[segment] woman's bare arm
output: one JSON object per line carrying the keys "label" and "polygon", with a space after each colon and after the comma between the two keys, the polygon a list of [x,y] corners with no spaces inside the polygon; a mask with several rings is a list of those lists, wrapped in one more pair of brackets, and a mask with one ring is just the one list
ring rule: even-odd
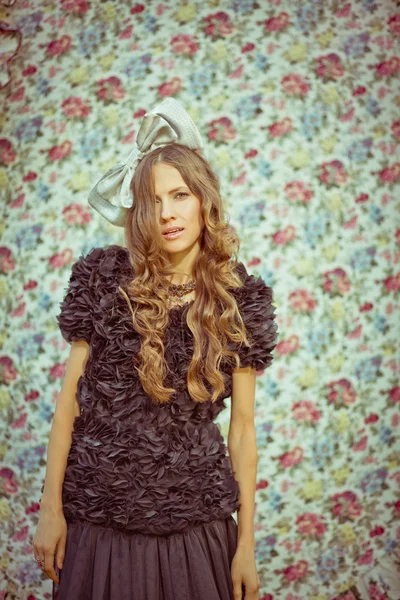
{"label": "woman's bare arm", "polygon": [[89,345],[85,340],[71,342],[70,354],[67,361],[66,372],[61,391],[57,400],[48,444],[46,472],[44,488],[40,504],[42,509],[49,509],[57,511],[62,509],[62,488],[69,451],[71,446],[73,425],[75,417],[80,415],[80,408],[76,396],[78,379],[83,374],[89,354]]}

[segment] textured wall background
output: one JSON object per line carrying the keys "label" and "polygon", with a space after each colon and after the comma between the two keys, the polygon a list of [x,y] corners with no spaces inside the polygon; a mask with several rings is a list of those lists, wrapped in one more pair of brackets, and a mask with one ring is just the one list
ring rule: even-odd
{"label": "textured wall background", "polygon": [[[342,2],[237,1],[89,2],[47,0],[18,2],[1,8],[2,68],[0,74],[3,103],[0,149],[0,186],[5,214],[2,224],[0,297],[6,324],[1,333],[0,446],[0,599],[49,599],[51,585],[33,561],[31,541],[37,523],[49,430],[69,348],[57,330],[55,316],[66,287],[72,262],[92,247],[112,243],[124,245],[123,231],[108,224],[86,204],[88,191],[109,167],[129,154],[143,114],[168,95],[181,101],[198,125],[206,143],[205,154],[221,178],[225,205],[242,240],[241,257],[251,272],[262,276],[274,289],[280,333],[273,366],[258,377],[256,425],[260,455],[256,515],[257,558],[264,600],[398,599],[400,572],[399,430],[400,426],[399,347],[400,228],[399,219],[399,56],[400,12],[394,0],[369,0]],[[228,408],[220,422],[225,435],[228,430]]]}

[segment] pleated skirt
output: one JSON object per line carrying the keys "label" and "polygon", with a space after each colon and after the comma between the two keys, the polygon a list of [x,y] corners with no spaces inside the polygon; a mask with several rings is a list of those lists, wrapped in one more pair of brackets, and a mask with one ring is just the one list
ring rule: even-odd
{"label": "pleated skirt", "polygon": [[136,532],[126,533],[85,522],[68,523],[64,563],[59,575],[59,584],[53,583],[52,600],[233,600],[233,589],[230,570],[232,560],[237,548],[238,526],[232,515],[227,518],[196,525],[184,532],[176,532],[161,536]]}

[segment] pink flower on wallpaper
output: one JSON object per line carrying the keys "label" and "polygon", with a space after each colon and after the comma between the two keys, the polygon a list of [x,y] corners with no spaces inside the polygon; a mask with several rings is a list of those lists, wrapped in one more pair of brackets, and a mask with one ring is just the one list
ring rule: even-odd
{"label": "pink flower on wallpaper", "polygon": [[91,109],[88,103],[84,101],[81,97],[77,96],[70,96],[62,101],[61,106],[61,110],[63,114],[67,117],[72,118],[76,118],[81,119],[89,116],[91,112]]}
{"label": "pink flower on wallpaper", "polygon": [[279,457],[280,465],[283,468],[289,468],[299,464],[303,461],[304,455],[303,447],[297,446],[292,450],[283,454],[283,455]]}
{"label": "pink flower on wallpaper", "polygon": [[92,216],[90,212],[85,209],[83,205],[75,203],[72,203],[63,208],[62,213],[65,223],[69,225],[80,225],[84,226],[91,222]]}
{"label": "pink flower on wallpaper", "polygon": [[313,192],[309,189],[303,181],[299,180],[294,180],[289,182],[284,186],[284,190],[285,196],[289,202],[305,204],[312,200],[314,196]]}
{"label": "pink flower on wallpaper", "polygon": [[308,400],[300,400],[302,401],[295,402],[292,406],[292,412],[293,418],[300,422],[307,422],[314,423],[319,421],[321,417],[321,411],[315,407],[314,403]]}
{"label": "pink flower on wallpaper", "polygon": [[329,53],[329,54],[322,56],[316,58],[316,75],[324,80],[324,81],[331,80],[335,81],[344,75],[344,69],[341,60],[340,56],[334,53]]}
{"label": "pink flower on wallpaper", "polygon": [[179,55],[193,55],[198,52],[199,46],[192,35],[184,34],[179,34],[171,39],[170,44],[173,52]]}
{"label": "pink flower on wallpaper", "polygon": [[120,78],[115,76],[111,76],[107,78],[101,79],[97,82],[97,98],[105,103],[115,102],[124,99],[126,94],[121,82]]}
{"label": "pink flower on wallpaper", "polygon": [[400,13],[399,13],[388,18],[387,23],[388,26],[391,33],[395,35],[399,35],[400,37]]}
{"label": "pink flower on wallpaper", "polygon": [[346,518],[353,520],[360,517],[363,512],[362,506],[359,504],[357,496],[352,490],[347,490],[344,492],[333,494],[331,499],[332,505],[331,509],[334,516],[338,517],[342,520]]}
{"label": "pink flower on wallpaper", "polygon": [[66,140],[59,145],[51,147],[47,153],[47,158],[49,162],[54,162],[59,161],[64,159],[72,154],[72,149],[73,149],[71,141]]}
{"label": "pink flower on wallpaper", "polygon": [[233,30],[233,26],[230,21],[227,13],[221,11],[217,13],[208,15],[204,18],[205,24],[204,33],[209,36],[215,37],[219,36],[223,37],[227,36],[231,34]]}
{"label": "pink flower on wallpaper", "polygon": [[310,513],[305,513],[297,517],[295,523],[297,526],[297,532],[305,536],[309,536],[313,535],[322,536],[326,531],[326,527],[319,516],[314,513],[308,512]]}
{"label": "pink flower on wallpaper", "polygon": [[50,378],[53,380],[59,380],[64,378],[65,377],[66,369],[66,364],[65,362],[63,363],[57,363],[52,366],[49,371]]}
{"label": "pink flower on wallpaper", "polygon": [[391,127],[391,132],[394,137],[399,138],[400,138],[400,120],[398,121],[393,121]]}
{"label": "pink flower on wallpaper", "polygon": [[54,270],[55,269],[61,268],[70,263],[73,259],[73,253],[71,249],[66,249],[61,252],[52,255],[48,262],[49,267]]}
{"label": "pink flower on wallpaper", "polygon": [[392,56],[389,60],[383,62],[376,65],[376,72],[378,76],[383,77],[389,77],[399,72],[400,70],[400,58],[396,56]]}
{"label": "pink flower on wallpaper", "polygon": [[290,15],[286,12],[282,12],[277,15],[267,19],[264,23],[264,28],[266,32],[278,32],[282,31],[287,28],[290,24]]}
{"label": "pink flower on wallpaper", "polygon": [[291,132],[293,128],[293,120],[289,117],[285,117],[282,121],[273,123],[268,129],[269,133],[272,138],[279,138]]}
{"label": "pink flower on wallpaper", "polygon": [[0,246],[0,273],[5,274],[12,273],[15,269],[16,263],[13,257],[10,249],[5,246]]}
{"label": "pink flower on wallpaper", "polygon": [[362,555],[360,557],[357,561],[358,566],[359,565],[366,565],[373,564],[373,554],[374,552],[372,548],[370,548]]}
{"label": "pink flower on wallpaper", "polygon": [[48,44],[47,48],[47,52],[49,56],[59,56],[66,53],[71,49],[72,45],[72,39],[69,35],[63,34],[60,38],[52,41]]}
{"label": "pink flower on wallpaper", "polygon": [[60,4],[63,11],[68,13],[72,13],[76,16],[83,15],[88,11],[89,7],[89,3],[81,0],[61,0]]}
{"label": "pink flower on wallpaper", "polygon": [[353,405],[357,399],[357,393],[353,390],[351,381],[345,378],[340,378],[342,379],[332,381],[327,384],[327,399],[329,404],[333,404],[337,406],[343,406],[347,407]]}
{"label": "pink flower on wallpaper", "polygon": [[316,307],[316,301],[310,294],[307,290],[301,289],[295,289],[289,294],[288,299],[289,304],[291,309],[295,312],[299,313],[308,314],[312,313]]}
{"label": "pink flower on wallpaper", "polygon": [[293,225],[289,225],[283,230],[278,231],[272,235],[272,240],[275,246],[284,246],[288,244],[296,239],[296,230]]}
{"label": "pink flower on wallpaper", "polygon": [[338,295],[338,294],[343,296],[344,294],[349,292],[351,288],[350,282],[344,269],[339,267],[329,271],[323,272],[323,278],[322,289],[327,292],[329,292],[331,296]]}
{"label": "pink flower on wallpaper", "polygon": [[368,589],[369,600],[388,600],[388,598],[387,594],[383,591],[379,589],[376,583],[370,583]]}
{"label": "pink flower on wallpaper", "polygon": [[342,185],[347,182],[348,177],[342,162],[338,160],[332,160],[332,161],[323,163],[319,165],[320,170],[319,177],[320,182],[330,187],[333,186],[338,186]]}
{"label": "pink flower on wallpaper", "polygon": [[311,88],[310,83],[306,82],[304,77],[296,73],[292,73],[283,77],[281,83],[282,91],[288,96],[305,97]]}
{"label": "pink flower on wallpaper", "polygon": [[300,345],[299,338],[297,335],[293,334],[284,340],[280,341],[277,345],[275,349],[276,354],[280,356],[287,356],[294,353],[299,349]]}
{"label": "pink flower on wallpaper", "polygon": [[393,292],[397,292],[400,288],[400,272],[392,276],[390,276],[385,279],[383,283],[384,283],[384,287],[386,291]]}
{"label": "pink flower on wallpaper", "polygon": [[0,358],[0,384],[9,384],[17,380],[17,375],[18,371],[14,368],[14,364],[13,359],[3,354]]}
{"label": "pink flower on wallpaper", "polygon": [[385,531],[384,527],[376,525],[370,532],[370,536],[371,538],[383,535]]}
{"label": "pink flower on wallpaper", "polygon": [[283,574],[284,578],[288,581],[296,581],[306,576],[308,572],[309,564],[306,560],[301,560],[296,563],[288,567],[283,570]]}
{"label": "pink flower on wallpaper", "polygon": [[366,417],[364,421],[366,425],[367,424],[374,423],[378,421],[380,416],[375,413],[372,413]]}
{"label": "pink flower on wallpaper", "polygon": [[381,183],[390,183],[396,181],[400,179],[400,161],[392,165],[385,168],[378,172],[378,176]]}
{"label": "pink flower on wallpaper", "polygon": [[217,143],[227,142],[235,139],[236,136],[236,132],[232,125],[232,121],[226,117],[221,117],[221,118],[210,121],[208,125],[208,138],[213,141]]}
{"label": "pink flower on wallpaper", "polygon": [[11,142],[5,138],[0,138],[0,163],[6,166],[12,164],[16,158],[16,154],[13,147]]}
{"label": "pink flower on wallpaper", "polygon": [[173,77],[170,81],[162,84],[158,87],[158,92],[159,96],[164,97],[172,96],[178,92],[182,89],[182,80],[178,77]]}

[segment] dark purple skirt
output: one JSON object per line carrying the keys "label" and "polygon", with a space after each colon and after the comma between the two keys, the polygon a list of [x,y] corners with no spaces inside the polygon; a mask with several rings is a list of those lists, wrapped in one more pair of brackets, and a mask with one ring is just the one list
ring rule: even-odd
{"label": "dark purple skirt", "polygon": [[156,535],[134,532],[129,534],[89,523],[76,522],[68,524],[64,564],[59,574],[60,584],[53,583],[53,600],[233,600],[233,589],[230,571],[231,563],[237,547],[238,527],[232,515],[227,518],[197,525],[186,531],[162,535]]}

